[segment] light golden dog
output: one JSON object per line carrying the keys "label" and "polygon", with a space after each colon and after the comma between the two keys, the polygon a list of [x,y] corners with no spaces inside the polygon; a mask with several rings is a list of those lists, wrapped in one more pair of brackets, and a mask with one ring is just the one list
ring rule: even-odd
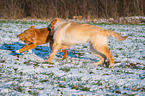
{"label": "light golden dog", "polygon": [[108,41],[107,36],[111,36],[121,41],[125,40],[128,36],[123,37],[121,34],[115,32],[110,30],[106,30],[104,29],[93,25],[85,24],[69,23],[62,19],[58,18],[57,18],[53,20],[51,24],[51,27],[53,27],[54,35],[53,37],[54,41],[52,48],[52,50],[49,59],[46,61],[50,62],[52,61],[55,55],[58,51],[60,48],[64,50],[65,49],[70,47],[70,46],[78,44],[83,43],[89,42],[90,44],[90,49],[93,54],[98,57],[100,57],[100,60],[96,63],[95,63],[96,65],[101,64],[105,62],[106,56],[109,60],[109,67],[112,67],[114,63],[114,60],[112,55],[107,46]]}

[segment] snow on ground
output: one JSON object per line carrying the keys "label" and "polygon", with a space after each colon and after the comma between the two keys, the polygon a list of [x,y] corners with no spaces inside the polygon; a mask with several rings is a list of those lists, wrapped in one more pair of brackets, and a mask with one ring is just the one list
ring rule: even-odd
{"label": "snow on ground", "polygon": [[44,44],[33,49],[33,53],[25,52],[21,54],[15,54],[15,51],[23,47],[24,43],[17,38],[16,36],[33,25],[37,28],[43,28],[47,26],[50,22],[42,22],[20,21],[0,21],[0,95],[4,95],[8,96],[13,95],[25,96],[32,95],[47,96],[45,95],[52,96],[57,96],[61,95],[66,96],[75,96],[82,95],[86,96],[107,95],[134,95],[141,96],[145,95],[145,25],[127,25],[111,24],[113,25],[107,24],[92,24],[98,26],[99,26],[105,29],[112,30],[116,32],[120,33],[124,36],[128,35],[129,36],[125,41],[121,42],[111,37],[108,37],[109,41],[108,46],[113,55],[115,61],[114,68],[108,68],[104,65],[97,66],[92,64],[100,59],[90,53],[89,47],[88,43],[83,45],[81,44],[72,47],[68,49],[68,56],[66,60],[62,60],[63,55],[62,52],[57,54],[54,59],[52,63],[48,64],[47,62],[43,61],[47,59],[51,51],[49,45],[50,44]]}

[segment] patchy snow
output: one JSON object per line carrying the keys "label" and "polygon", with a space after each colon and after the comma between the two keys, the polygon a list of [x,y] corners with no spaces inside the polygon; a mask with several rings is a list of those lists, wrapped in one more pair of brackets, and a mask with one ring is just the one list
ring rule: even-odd
{"label": "patchy snow", "polygon": [[21,21],[0,21],[0,82],[0,95],[19,95],[24,96],[28,95],[51,96],[56,95],[71,96],[86,95],[84,96],[109,95],[145,95],[145,34],[145,25],[127,25],[111,24],[113,25],[107,24],[93,24],[99,26],[105,29],[112,30],[116,32],[120,33],[124,36],[127,35],[129,36],[126,40],[121,42],[111,37],[108,37],[109,41],[108,46],[113,55],[115,61],[114,68],[108,68],[104,65],[97,66],[92,64],[100,59],[90,53],[89,44],[81,44],[73,46],[68,49],[68,56],[66,60],[62,60],[63,54],[62,52],[57,54],[51,64],[49,64],[43,60],[47,59],[51,51],[49,45],[50,44],[44,44],[32,50],[34,53],[24,52],[21,54],[15,54],[15,51],[23,47],[24,43],[17,38],[16,36],[33,25],[37,28],[43,28],[47,26],[50,22],[33,22],[29,21],[25,22]]}

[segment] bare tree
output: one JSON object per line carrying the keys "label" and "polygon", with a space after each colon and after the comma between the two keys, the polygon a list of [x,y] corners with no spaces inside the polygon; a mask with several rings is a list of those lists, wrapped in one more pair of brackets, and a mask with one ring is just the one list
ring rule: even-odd
{"label": "bare tree", "polygon": [[0,7],[1,8],[3,8],[1,12],[5,17],[14,18],[21,18],[29,16],[29,17],[36,18],[53,18],[57,17],[64,18],[73,18],[73,16],[82,16],[82,17],[87,19],[96,18],[108,18],[112,17],[113,18],[117,18],[123,16],[143,15],[145,15],[145,4],[144,0],[5,0],[4,7]]}

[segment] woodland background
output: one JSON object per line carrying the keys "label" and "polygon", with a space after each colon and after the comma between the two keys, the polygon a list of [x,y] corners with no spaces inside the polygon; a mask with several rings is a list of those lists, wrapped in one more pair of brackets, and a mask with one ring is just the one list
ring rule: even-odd
{"label": "woodland background", "polygon": [[9,18],[24,18],[28,17],[35,18],[53,18],[57,17],[64,18],[68,18],[70,19],[74,17],[72,16],[81,16],[85,19],[105,18],[114,18],[130,16],[144,16],[145,14],[145,0],[0,0],[0,17]]}

